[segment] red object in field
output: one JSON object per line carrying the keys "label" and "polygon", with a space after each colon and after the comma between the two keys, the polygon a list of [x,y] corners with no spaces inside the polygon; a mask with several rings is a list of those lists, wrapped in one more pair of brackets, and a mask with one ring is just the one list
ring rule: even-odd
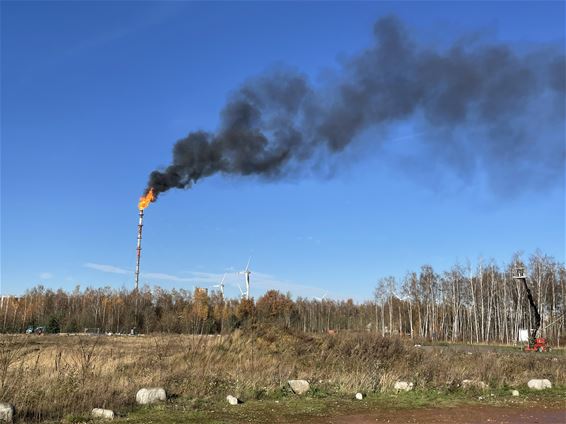
{"label": "red object in field", "polygon": [[524,351],[530,351],[543,352],[548,351],[548,349],[546,345],[546,339],[544,338],[535,338],[534,343],[530,343],[524,347]]}

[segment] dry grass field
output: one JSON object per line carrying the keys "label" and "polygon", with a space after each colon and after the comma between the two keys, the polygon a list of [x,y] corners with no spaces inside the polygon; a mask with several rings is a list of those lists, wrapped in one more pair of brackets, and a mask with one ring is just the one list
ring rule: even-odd
{"label": "dry grass field", "polygon": [[66,419],[73,422],[73,416],[86,416],[93,407],[113,409],[121,415],[133,410],[136,391],[141,387],[160,386],[165,388],[169,397],[193,404],[222,401],[228,393],[246,400],[281,398],[290,395],[287,379],[302,378],[311,382],[310,396],[314,398],[344,394],[349,396],[358,391],[369,394],[390,392],[396,380],[413,381],[416,392],[438,390],[448,394],[462,391],[460,384],[463,379],[482,380],[494,389],[525,388],[529,378],[549,378],[556,387],[566,386],[566,358],[563,351],[540,354],[521,353],[517,350],[499,351],[469,351],[465,349],[421,349],[408,340],[381,337],[369,333],[326,335],[293,334],[277,329],[270,328],[222,336],[159,335],[134,337],[120,336],[80,336],[63,335],[41,336],[0,336],[0,400],[15,405],[17,418],[21,423]]}

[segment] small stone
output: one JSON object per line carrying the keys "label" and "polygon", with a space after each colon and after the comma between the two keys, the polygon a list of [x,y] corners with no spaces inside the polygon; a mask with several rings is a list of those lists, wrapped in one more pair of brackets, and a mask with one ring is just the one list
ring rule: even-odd
{"label": "small stone", "polygon": [[363,400],[363,394],[358,392],[357,394],[356,392],[355,398],[358,400]]}
{"label": "small stone", "polygon": [[163,388],[159,387],[160,388],[143,388],[138,391],[136,395],[136,402],[143,405],[147,404],[151,404],[160,401],[166,401],[166,393]]}
{"label": "small stone", "polygon": [[0,404],[0,422],[7,423],[13,423],[14,408],[11,404],[2,402]]}
{"label": "small stone", "polygon": [[226,398],[229,404],[232,405],[237,405],[239,402],[239,400],[235,397],[231,395],[228,395]]}
{"label": "small stone", "polygon": [[104,409],[98,408],[94,408],[91,412],[91,416],[94,418],[100,418],[109,420],[113,420],[114,418],[114,412],[111,410]]}
{"label": "small stone", "polygon": [[289,380],[288,383],[290,387],[295,394],[301,395],[305,393],[309,390],[310,386],[309,383],[305,380]]}
{"label": "small stone", "polygon": [[511,392],[512,396],[516,397],[519,396],[519,391],[517,390],[511,390]]}

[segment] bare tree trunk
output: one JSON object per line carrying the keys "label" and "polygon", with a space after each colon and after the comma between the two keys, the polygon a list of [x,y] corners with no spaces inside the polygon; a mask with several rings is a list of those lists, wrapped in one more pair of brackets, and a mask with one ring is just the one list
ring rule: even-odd
{"label": "bare tree trunk", "polygon": [[379,331],[378,328],[378,304],[376,300],[375,303],[375,332],[377,333]]}
{"label": "bare tree trunk", "polygon": [[399,323],[399,335],[402,335],[403,331],[402,330],[402,318],[401,309],[401,305],[400,301],[398,305]]}
{"label": "bare tree trunk", "polygon": [[[9,297],[7,300],[6,298],[6,304],[4,314],[3,328],[3,332],[7,331],[6,330],[6,324],[8,313],[10,301]],[[4,306],[3,304],[2,306]]]}
{"label": "bare tree trunk", "polygon": [[412,340],[414,336],[413,333],[413,325],[412,308],[412,303],[410,299],[409,302],[409,314],[410,332],[411,338]]}
{"label": "bare tree trunk", "polygon": [[476,303],[474,290],[473,285],[473,277],[471,271],[471,267],[470,269],[470,287],[472,299],[472,305],[473,311],[475,318],[474,320],[476,337],[476,342],[479,343],[478,319],[477,314]]}

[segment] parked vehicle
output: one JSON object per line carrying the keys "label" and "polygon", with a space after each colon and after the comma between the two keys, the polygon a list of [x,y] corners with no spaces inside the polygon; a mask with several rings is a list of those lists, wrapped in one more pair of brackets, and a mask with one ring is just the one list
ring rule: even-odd
{"label": "parked vehicle", "polygon": [[41,326],[36,327],[32,326],[31,326],[27,328],[25,332],[27,334],[32,334],[41,335],[45,333],[45,327]]}

